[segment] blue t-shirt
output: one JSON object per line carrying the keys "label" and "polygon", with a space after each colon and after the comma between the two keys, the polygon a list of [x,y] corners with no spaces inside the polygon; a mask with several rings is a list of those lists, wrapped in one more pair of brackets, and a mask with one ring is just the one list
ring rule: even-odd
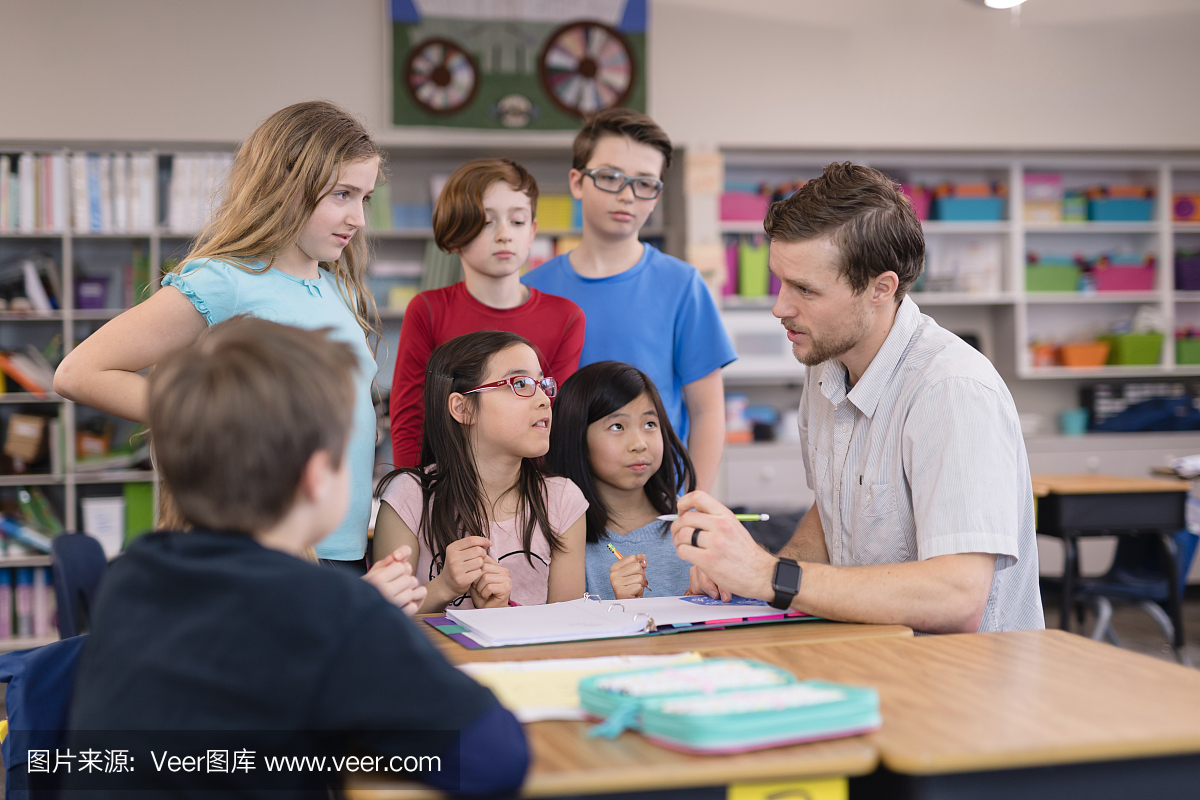
{"label": "blue t-shirt", "polygon": [[606,546],[610,542],[625,557],[643,553],[646,558],[646,577],[650,587],[644,591],[643,597],[670,597],[683,595],[689,587],[689,564],[678,556],[669,531],[669,522],[656,520],[649,524],[624,534],[606,530],[607,537],[599,542],[586,544],[585,555],[586,591],[609,600],[616,598],[610,580],[610,569],[616,558]]}
{"label": "blue t-shirt", "polygon": [[[320,558],[336,560],[358,560],[364,556],[371,508],[372,479],[376,438],[376,418],[371,398],[371,385],[377,370],[375,359],[353,312],[344,300],[333,275],[322,269],[318,279],[300,279],[275,269],[255,274],[214,258],[186,263],[180,272],[165,275],[161,285],[173,287],[183,293],[211,326],[239,314],[245,314],[304,329],[332,328],[331,338],[349,344],[357,355],[360,368],[355,375],[355,402],[352,432],[347,452],[351,479],[351,495],[348,511],[341,525],[314,548]],[[266,266],[260,261],[254,267]]]}
{"label": "blue t-shirt", "polygon": [[732,362],[738,356],[723,326],[716,304],[696,268],[645,243],[643,255],[636,265],[622,273],[602,278],[583,277],[571,266],[568,254],[560,255],[524,275],[522,283],[544,292],[566,297],[583,309],[586,319],[585,338],[579,367],[605,359],[629,363],[646,373],[656,385],[676,434],[686,443],[688,432],[688,418],[683,396],[683,387]]}

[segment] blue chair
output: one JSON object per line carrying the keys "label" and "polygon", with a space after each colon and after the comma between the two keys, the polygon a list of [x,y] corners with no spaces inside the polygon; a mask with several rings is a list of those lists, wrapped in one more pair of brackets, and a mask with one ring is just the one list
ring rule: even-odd
{"label": "blue chair", "polygon": [[37,776],[40,780],[34,787],[30,787],[29,751],[47,751],[52,765],[56,751],[67,747],[67,730],[69,709],[79,655],[87,636],[76,636],[41,647],[0,655],[0,682],[8,682],[5,700],[7,714],[6,729],[0,748],[6,770],[5,783],[5,800],[25,800],[34,796],[41,798],[48,797],[61,777],[53,773]]}
{"label": "blue chair", "polygon": [[96,592],[107,567],[107,560],[99,541],[83,533],[61,534],[53,540],[51,548],[51,566],[56,598],[58,631],[62,638],[70,638],[86,632]]}
{"label": "blue chair", "polygon": [[[1168,537],[1149,534],[1120,536],[1112,564],[1107,573],[1100,578],[1082,580],[1076,597],[1091,599],[1096,610],[1097,620],[1090,637],[1097,641],[1105,639],[1120,647],[1120,641],[1111,623],[1113,602],[1136,605],[1144,610],[1154,619],[1173,648],[1179,661],[1191,667],[1189,660],[1182,648],[1182,632],[1177,631],[1172,618],[1179,615],[1167,613],[1178,609],[1200,536],[1183,529]],[[1173,561],[1177,570],[1174,576],[1169,575],[1169,565]]]}

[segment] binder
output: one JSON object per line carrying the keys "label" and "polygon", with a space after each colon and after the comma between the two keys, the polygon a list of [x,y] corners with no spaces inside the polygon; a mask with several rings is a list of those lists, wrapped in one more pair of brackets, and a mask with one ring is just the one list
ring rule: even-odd
{"label": "binder", "polygon": [[739,598],[727,604],[707,597],[640,598],[629,600],[603,601],[593,594],[577,600],[533,606],[481,609],[451,609],[442,617],[426,617],[425,622],[469,649],[672,633],[756,624],[812,620],[818,618],[796,611],[780,611],[761,601]]}

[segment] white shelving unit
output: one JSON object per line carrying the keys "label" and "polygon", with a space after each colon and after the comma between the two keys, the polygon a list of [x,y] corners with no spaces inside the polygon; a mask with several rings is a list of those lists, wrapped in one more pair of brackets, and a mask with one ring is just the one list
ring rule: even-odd
{"label": "white shelving unit", "polygon": [[[936,315],[954,307],[993,306],[1012,314],[1011,336],[1005,348],[1015,362],[1015,375],[1021,379],[1198,375],[1193,365],[1175,365],[1173,334],[1176,323],[1200,325],[1200,291],[1186,292],[1174,290],[1174,253],[1180,246],[1200,247],[1200,223],[1172,222],[1171,209],[1174,190],[1200,191],[1200,155],[1191,153],[1078,155],[1046,153],[1013,154],[975,153],[745,151],[731,150],[724,152],[725,176],[747,183],[805,179],[819,175],[823,165],[839,159],[874,166],[907,181],[926,183],[956,180],[997,180],[1007,184],[1008,196],[1006,219],[994,222],[925,221],[922,226],[931,245],[941,238],[957,236],[996,237],[1005,254],[1000,291],[979,293],[949,292],[915,292],[913,299]],[[1166,326],[1162,359],[1151,367],[1108,367],[1083,369],[1033,366],[1028,346],[1031,338],[1050,332],[1040,330],[1038,315],[1051,311],[1060,322],[1088,322],[1079,307],[1110,307],[1112,321],[1131,315],[1133,307],[1148,304],[1161,307]],[[1029,172],[1060,172],[1070,190],[1092,184],[1137,183],[1151,186],[1155,192],[1155,220],[1148,222],[1027,222],[1024,218],[1023,178]],[[1113,248],[1154,254],[1157,263],[1156,288],[1143,292],[1030,292],[1025,290],[1025,255],[1029,250],[1092,254]],[[713,221],[710,231],[690,231],[691,241],[711,240],[727,234],[762,233],[759,221]],[[726,298],[725,308],[770,307],[770,301]],[[1188,305],[1187,314],[1180,314],[1179,306]]]}
{"label": "white shelving unit", "polygon": [[[1200,291],[1176,291],[1173,258],[1177,248],[1200,249],[1200,222],[1173,222],[1170,215],[1175,191],[1200,192],[1200,153],[1177,153],[927,152],[758,150],[727,149],[722,152],[724,184],[771,185],[818,177],[826,164],[843,160],[875,167],[902,181],[929,185],[947,181],[999,181],[1008,187],[1004,220],[983,222],[924,221],[922,226],[930,246],[964,237],[993,239],[1002,251],[999,290],[982,292],[915,292],[913,298],[923,310],[949,329],[979,334],[982,348],[1009,384],[1021,411],[1023,399],[1059,407],[1070,406],[1074,383],[1084,380],[1173,379],[1200,377],[1200,365],[1175,364],[1174,330],[1180,325],[1200,326]],[[1145,184],[1155,189],[1155,213],[1151,222],[1027,223],[1023,195],[1025,174],[1033,172],[1062,172],[1066,189],[1076,190],[1092,184]],[[1093,368],[1034,367],[1028,346],[1035,337],[1086,338],[1122,318],[1130,317],[1143,304],[1160,308],[1166,329],[1160,363],[1144,366],[1105,366]],[[1155,288],[1144,292],[1030,292],[1025,289],[1026,252],[1094,254],[1112,249],[1154,254],[1157,267]],[[754,356],[753,376],[741,375],[738,367],[728,368],[727,382],[734,390],[783,408],[795,408],[800,380],[781,358],[774,372]],[[761,222],[712,219],[690,213],[689,244],[694,248],[721,243],[726,235],[763,233]],[[757,457],[770,462],[789,449],[780,443],[727,446],[726,468],[744,481]],[[752,326],[744,317],[769,314],[774,298],[741,298],[734,295],[722,297],[723,313],[738,328]],[[1072,451],[1080,439],[1042,435],[1038,441],[1057,440],[1065,451]],[[778,506],[794,505],[795,483],[775,497]],[[1200,434],[1165,434],[1186,450],[1185,442],[1195,444]],[[743,492],[725,499],[740,505],[760,496]],[[718,203],[707,196],[695,204],[716,214]],[[1095,457],[1092,453],[1080,467],[1090,469]],[[786,344],[782,330],[776,336]]]}

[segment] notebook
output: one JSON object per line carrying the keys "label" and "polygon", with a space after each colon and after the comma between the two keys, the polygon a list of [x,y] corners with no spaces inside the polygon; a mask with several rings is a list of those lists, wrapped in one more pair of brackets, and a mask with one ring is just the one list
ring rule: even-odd
{"label": "notebook", "polygon": [[700,662],[701,656],[693,651],[665,655],[632,655],[497,662],[473,662],[457,665],[458,669],[490,689],[501,703],[523,723],[554,719],[581,720],[587,718],[580,705],[578,690],[581,679],[598,674]]}
{"label": "notebook", "polygon": [[579,692],[583,711],[606,720],[592,730],[592,735],[614,738],[628,728],[638,729],[647,737],[672,749],[708,753],[735,752],[857,734],[877,729],[881,723],[878,694],[874,689],[818,680],[798,681],[790,672],[768,664],[745,659],[712,659],[697,663],[592,676],[580,681]]}
{"label": "notebook", "polygon": [[465,638],[484,647],[535,644],[674,632],[700,627],[815,618],[795,611],[782,612],[761,601],[741,598],[725,603],[702,596],[651,598],[604,601],[592,594],[578,600],[538,605],[480,609],[450,609],[444,618],[426,618],[428,623],[470,647]]}

